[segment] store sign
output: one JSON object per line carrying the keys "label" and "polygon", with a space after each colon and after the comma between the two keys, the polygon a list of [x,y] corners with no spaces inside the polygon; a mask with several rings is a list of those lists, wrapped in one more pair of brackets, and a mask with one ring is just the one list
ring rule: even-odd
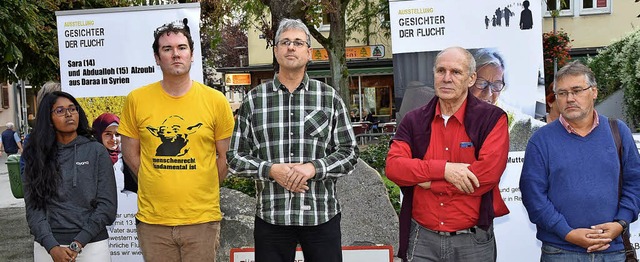
{"label": "store sign", "polygon": [[[385,56],[385,50],[383,45],[374,45],[372,46],[363,46],[347,47],[345,50],[345,55],[347,59],[377,58],[381,58]],[[323,61],[328,60],[328,54],[326,49],[320,48],[314,48],[312,51],[312,60],[317,61]]]}
{"label": "store sign", "polygon": [[225,85],[229,86],[234,85],[251,85],[251,75],[248,73],[239,73],[237,74],[226,74],[225,77]]}
{"label": "store sign", "polygon": [[[348,262],[364,261],[371,262],[389,262],[393,261],[393,247],[388,245],[383,246],[343,246],[342,249],[343,261]],[[254,248],[232,248],[230,251],[230,262],[255,262]],[[295,255],[294,262],[305,262],[302,250],[299,246]]]}

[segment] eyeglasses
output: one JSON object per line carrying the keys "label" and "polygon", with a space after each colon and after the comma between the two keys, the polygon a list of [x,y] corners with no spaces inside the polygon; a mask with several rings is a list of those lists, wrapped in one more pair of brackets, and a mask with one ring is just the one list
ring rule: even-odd
{"label": "eyeglasses", "polygon": [[475,83],[475,87],[481,90],[485,90],[486,88],[490,86],[492,92],[500,92],[504,89],[505,85],[503,81],[502,80],[498,80],[493,82],[490,82],[484,79],[480,78],[478,78]]}
{"label": "eyeglasses", "polygon": [[301,47],[305,45],[308,47],[310,46],[306,41],[298,40],[293,40],[286,39],[279,41],[277,44],[282,47],[286,47],[291,46],[289,45],[293,43],[293,45],[297,48]]}
{"label": "eyeglasses", "polygon": [[182,22],[171,22],[173,23],[168,23],[161,26],[157,28],[154,32],[154,37],[157,37],[162,34],[173,29],[181,30],[185,30],[186,27],[185,26]]}
{"label": "eyeglasses", "polygon": [[585,91],[593,87],[594,86],[589,86],[585,88],[580,88],[574,89],[571,91],[567,91],[563,90],[556,92],[555,93],[555,97],[558,98],[568,98],[569,94],[571,94],[575,96],[579,96],[579,95],[584,93],[584,91]]}
{"label": "eyeglasses", "polygon": [[70,114],[74,114],[78,113],[77,108],[74,106],[70,106],[66,108],[61,106],[54,108],[51,112],[57,116],[64,116],[68,113]]}

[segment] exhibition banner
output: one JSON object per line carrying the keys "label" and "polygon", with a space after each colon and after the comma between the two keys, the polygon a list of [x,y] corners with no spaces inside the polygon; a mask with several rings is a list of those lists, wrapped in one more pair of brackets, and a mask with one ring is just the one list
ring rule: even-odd
{"label": "exhibition banner", "polygon": [[[419,0],[415,1],[390,1],[391,36],[394,65],[404,65],[408,59],[416,64],[406,65],[406,69],[421,68],[420,73],[432,76],[433,60],[414,59],[426,53],[435,53],[450,46],[459,46],[474,52],[494,53],[504,66],[503,81],[506,87],[500,93],[496,103],[517,120],[526,120],[539,117],[544,109],[545,92],[543,75],[541,7],[540,0],[527,1],[529,6],[525,9],[522,1],[504,0],[477,1],[469,0],[450,1],[440,0]],[[406,78],[404,86],[414,80],[419,80],[421,76],[398,76],[394,73],[394,78]],[[541,122],[532,121],[532,125],[541,125]],[[421,83],[431,87],[433,82]],[[531,20],[522,17],[529,13]],[[425,77],[431,81],[432,77]]]}
{"label": "exhibition banner", "polygon": [[[63,11],[57,12],[58,39],[60,58],[60,69],[62,90],[75,96],[87,114],[90,123],[102,113],[109,112],[119,115],[122,109],[126,95],[133,89],[161,80],[162,72],[156,64],[152,47],[155,31],[159,28],[171,24],[175,27],[183,27],[188,29],[194,41],[193,58],[190,75],[193,80],[203,82],[202,58],[200,45],[200,3],[184,4]],[[114,164],[118,194],[118,211],[115,223],[108,228],[111,257],[113,261],[143,261],[138,242],[135,215],[137,211],[137,194],[123,189],[122,159]]]}
{"label": "exhibition banner", "polygon": [[[430,0],[398,1],[390,0],[390,15],[394,72],[396,88],[411,87],[416,86],[433,90],[433,69],[436,54],[441,50],[454,45],[469,49],[479,64],[489,55],[498,59],[503,67],[499,75],[504,84],[504,89],[499,92],[494,92],[491,97],[479,97],[504,109],[509,117],[510,149],[507,166],[499,185],[502,197],[510,210],[510,214],[496,219],[494,223],[497,243],[498,261],[539,261],[541,242],[536,239],[536,226],[530,222],[522,201],[519,185],[520,176],[523,164],[525,148],[530,135],[546,123],[539,121],[544,118],[545,92],[543,75],[542,32],[542,0],[519,1],[507,0],[488,0],[484,1],[466,0],[449,1],[443,0]],[[631,241],[636,249],[640,246],[640,231],[635,222],[631,227]],[[480,71],[481,65],[476,72],[479,78],[484,77]],[[395,97],[402,97],[402,91]],[[404,96],[402,101],[410,99]]]}
{"label": "exhibition banner", "polygon": [[161,80],[162,72],[156,63],[152,46],[156,29],[169,24],[186,27],[193,37],[194,47],[190,75],[192,80],[203,82],[202,55],[200,37],[200,3],[183,4],[78,10],[56,12],[57,17],[61,83],[63,91],[68,92],[75,96],[83,107],[90,122],[105,111],[120,115],[126,95],[133,89]]}

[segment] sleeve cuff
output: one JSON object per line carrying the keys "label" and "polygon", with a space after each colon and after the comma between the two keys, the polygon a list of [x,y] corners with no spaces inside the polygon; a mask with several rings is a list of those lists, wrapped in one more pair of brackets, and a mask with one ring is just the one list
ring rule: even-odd
{"label": "sleeve cuff", "polygon": [[564,240],[569,232],[574,229],[568,225],[566,221],[562,220],[563,221],[559,221],[553,228],[553,232],[556,232],[560,238]]}
{"label": "sleeve cuff", "polygon": [[637,218],[637,216],[634,216],[632,212],[630,210],[626,209],[620,209],[614,219],[615,220],[623,220],[630,224],[636,220],[633,218]]}
{"label": "sleeve cuff", "polygon": [[74,240],[79,242],[83,247],[88,243],[90,242],[93,237],[85,230],[82,230],[74,239]]}
{"label": "sleeve cuff", "polygon": [[269,162],[265,161],[263,161],[260,165],[258,175],[258,179],[261,180],[265,180],[267,181],[272,179],[269,177],[269,173],[271,168],[273,164]]}
{"label": "sleeve cuff", "polygon": [[57,242],[57,240],[52,236],[54,235],[50,235],[43,239],[43,240],[41,244],[47,251],[47,252],[51,252],[50,251],[53,247],[61,245]]}
{"label": "sleeve cuff", "polygon": [[313,179],[316,180],[322,180],[326,178],[326,174],[324,166],[325,166],[321,159],[317,159],[315,160],[309,161],[313,164],[315,168],[315,175]]}
{"label": "sleeve cuff", "polygon": [[433,181],[444,180],[445,167],[447,162],[446,160],[430,160],[429,167],[429,173],[431,177],[431,179],[429,180]]}

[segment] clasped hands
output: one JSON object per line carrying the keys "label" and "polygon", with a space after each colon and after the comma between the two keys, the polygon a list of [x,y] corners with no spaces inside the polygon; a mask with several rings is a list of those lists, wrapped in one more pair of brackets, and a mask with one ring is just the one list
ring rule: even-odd
{"label": "clasped hands", "polygon": [[307,181],[315,176],[315,166],[311,163],[283,163],[281,164],[273,164],[270,169],[269,176],[275,180],[279,185],[288,190],[295,193],[303,193],[310,189],[307,185]]}
{"label": "clasped hands", "polygon": [[566,241],[587,249],[587,252],[594,252],[606,250],[610,247],[610,242],[617,237],[622,234],[623,230],[622,226],[616,222],[609,222],[595,225],[590,228],[579,228],[571,230],[565,237]]}
{"label": "clasped hands", "polygon": [[[465,163],[455,163],[447,162],[445,166],[444,179],[448,182],[453,185],[459,190],[467,194],[470,194],[474,192],[476,188],[480,186],[479,181],[475,174],[468,169],[469,164]],[[425,189],[430,189],[431,183],[430,181],[417,184],[421,187]]]}
{"label": "clasped hands", "polygon": [[75,261],[75,260],[78,255],[78,253],[74,251],[67,247],[59,246],[55,246],[49,252],[54,262],[66,262]]}

